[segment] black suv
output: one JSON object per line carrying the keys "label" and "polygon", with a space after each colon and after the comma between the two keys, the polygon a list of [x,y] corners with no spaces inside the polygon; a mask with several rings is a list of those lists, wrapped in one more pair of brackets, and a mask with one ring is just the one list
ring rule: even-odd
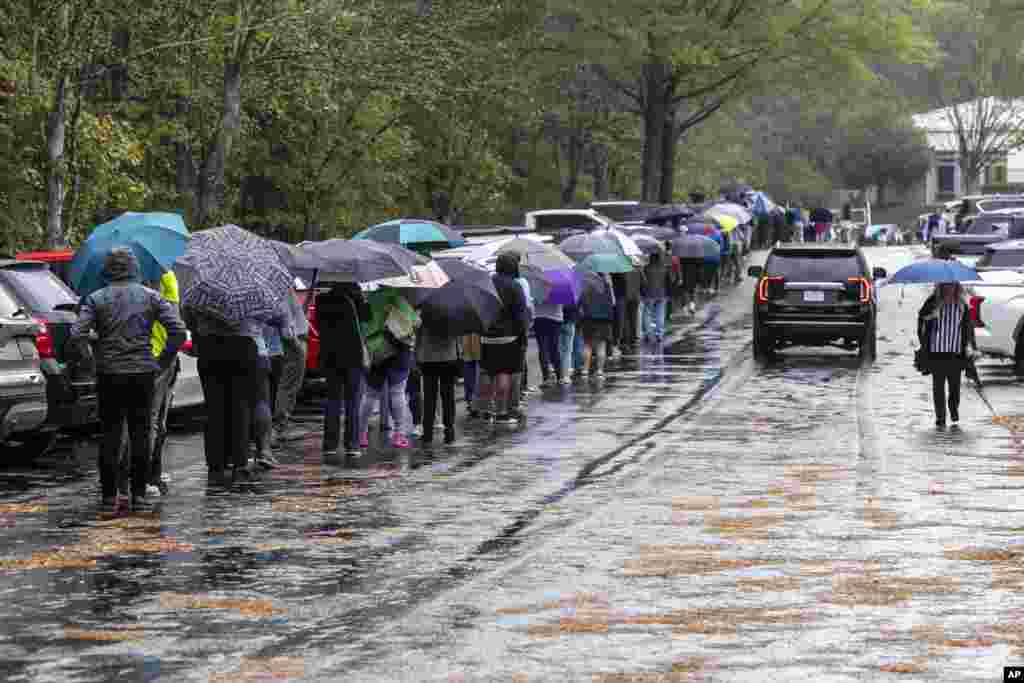
{"label": "black suv", "polygon": [[862,358],[874,359],[876,352],[876,323],[877,301],[874,280],[887,277],[885,270],[880,268],[870,269],[862,252],[855,245],[822,243],[781,245],[771,250],[764,267],[751,266],[747,273],[758,280],[754,297],[754,354],[762,359],[787,346],[839,346],[848,350],[858,349]]}
{"label": "black suv", "polygon": [[91,425],[98,421],[98,406],[95,388],[95,376],[90,360],[79,364],[66,353],[65,346],[70,328],[77,319],[78,296],[50,271],[46,262],[0,259],[0,292],[18,303],[18,316],[25,316],[39,325],[35,343],[40,365],[46,381],[47,415],[45,423],[39,431],[35,444],[41,452],[49,446],[56,430]]}

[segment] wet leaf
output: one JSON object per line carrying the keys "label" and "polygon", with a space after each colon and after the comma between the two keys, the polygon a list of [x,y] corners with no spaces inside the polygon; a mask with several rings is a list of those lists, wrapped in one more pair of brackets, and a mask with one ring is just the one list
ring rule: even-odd
{"label": "wet leaf", "polygon": [[337,503],[335,499],[331,497],[311,496],[288,496],[275,498],[272,502],[272,511],[277,512],[300,513],[322,513],[335,511],[337,507]]}
{"label": "wet leaf", "polygon": [[897,527],[899,518],[897,514],[882,509],[878,500],[870,497],[865,500],[865,505],[861,512],[861,517],[868,526],[875,528],[889,529]]}
{"label": "wet leaf", "polygon": [[48,512],[48,505],[44,503],[31,502],[29,503],[16,503],[0,504],[0,514],[33,513],[44,513]]}
{"label": "wet leaf", "polygon": [[763,578],[741,577],[737,581],[737,589],[741,592],[777,592],[796,591],[800,590],[801,584],[800,579],[796,577],[779,577]]}
{"label": "wet leaf", "polygon": [[801,574],[807,576],[830,576],[840,574],[853,574],[857,575],[881,571],[882,565],[874,561],[850,560],[806,560],[801,562]]}
{"label": "wet leaf", "polygon": [[1016,550],[992,548],[980,548],[969,547],[958,549],[948,549],[944,552],[944,556],[948,559],[966,561],[997,562],[1004,562],[1017,560],[1024,556],[1024,547]]}
{"label": "wet leaf", "polygon": [[753,567],[783,564],[783,560],[773,559],[721,559],[717,546],[701,546],[644,545],[640,549],[640,558],[625,561],[624,572],[628,576],[673,576],[707,574]]}
{"label": "wet leaf", "polygon": [[218,673],[210,673],[208,683],[267,683],[280,680],[301,680],[305,678],[305,667],[304,658],[279,656],[266,658],[246,657],[242,658],[239,669],[230,672]]}
{"label": "wet leaf", "polygon": [[65,552],[61,550],[56,551],[35,553],[29,559],[0,559],[0,570],[57,569],[90,569],[97,566],[97,562],[94,558]]}
{"label": "wet leaf", "polygon": [[76,627],[65,626],[63,630],[63,638],[70,640],[78,640],[106,642],[144,640],[144,633],[141,626],[135,627],[127,627],[122,629],[112,630],[89,630]]}
{"label": "wet leaf", "polygon": [[690,497],[677,497],[672,499],[672,509],[680,511],[714,511],[720,509],[720,502],[718,497],[714,496],[694,496]]}
{"label": "wet leaf", "polygon": [[881,671],[889,673],[923,673],[927,672],[927,664],[925,658],[916,658],[911,662],[904,662],[884,664],[879,667]]}
{"label": "wet leaf", "polygon": [[878,574],[864,575],[833,579],[831,603],[846,605],[889,606],[910,600],[916,595],[955,593],[959,591],[959,583],[956,579],[948,577],[902,577]]}
{"label": "wet leaf", "polygon": [[848,476],[848,468],[843,466],[827,464],[808,464],[806,465],[793,465],[785,467],[785,475],[787,479],[793,479],[797,480],[803,484],[814,484],[820,481],[839,479]]}
{"label": "wet leaf", "polygon": [[222,598],[213,598],[186,594],[160,593],[160,606],[165,609],[226,609],[235,610],[244,616],[253,617],[265,617],[283,613],[287,610],[275,606],[270,600],[262,599]]}

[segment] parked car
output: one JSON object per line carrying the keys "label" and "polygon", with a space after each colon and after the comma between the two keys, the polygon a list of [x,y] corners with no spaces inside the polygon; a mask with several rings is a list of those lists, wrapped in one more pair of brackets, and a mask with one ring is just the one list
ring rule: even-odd
{"label": "parked car", "polygon": [[619,201],[602,201],[590,202],[589,207],[617,223],[632,224],[642,224],[660,205],[636,201],[617,200]]}
{"label": "parked car", "polygon": [[73,288],[69,278],[70,270],[70,265],[75,253],[73,250],[52,250],[48,251],[44,251],[22,252],[15,255],[16,260],[38,261],[46,263],[51,271],[62,281],[69,287]]}
{"label": "parked car", "polygon": [[39,324],[29,317],[19,302],[5,288],[0,288],[0,448],[9,456],[11,448],[20,449],[25,455],[35,456],[50,445],[52,438],[51,432],[43,429],[48,414],[47,389],[36,344],[36,340],[41,331]]}
{"label": "parked car", "polygon": [[524,222],[528,231],[563,236],[568,232],[579,231],[587,231],[595,229],[611,227],[615,224],[613,220],[592,209],[556,209],[552,210],[539,210],[526,213]]}
{"label": "parked car", "polygon": [[980,282],[965,284],[964,289],[968,299],[970,315],[975,326],[976,341],[981,352],[990,356],[1008,358],[1014,361],[1016,374],[1024,376],[1024,271],[1024,240],[1009,240],[988,247],[986,253],[978,262],[976,266],[981,278]]}
{"label": "parked car", "polygon": [[848,350],[858,349],[862,358],[873,360],[876,354],[876,321],[877,303],[875,280],[887,277],[886,271],[880,268],[870,269],[862,251],[854,245],[814,243],[780,245],[771,250],[764,267],[750,266],[748,275],[758,280],[754,297],[754,352],[757,357],[767,357],[777,350],[791,346],[839,346]]}
{"label": "parked car", "polygon": [[991,244],[1011,239],[1024,238],[1024,209],[1003,209],[997,211],[979,214],[965,223],[961,232],[948,232],[937,233],[932,236],[932,253],[938,255],[940,251],[945,250],[952,254],[980,255],[985,253],[987,247]]}
{"label": "parked car", "polygon": [[77,319],[78,296],[54,274],[45,262],[22,260],[0,260],[0,292],[16,303],[15,317],[24,316],[35,324],[34,344],[40,369],[44,377],[47,408],[45,421],[32,433],[22,433],[25,447],[40,453],[48,448],[57,430],[84,426],[98,421],[98,409],[93,368],[89,363],[77,362],[69,356],[65,347],[70,328]]}

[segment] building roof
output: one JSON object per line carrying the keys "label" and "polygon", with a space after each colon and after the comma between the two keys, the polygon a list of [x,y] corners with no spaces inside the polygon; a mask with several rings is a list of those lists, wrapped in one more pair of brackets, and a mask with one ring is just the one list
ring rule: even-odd
{"label": "building roof", "polygon": [[959,114],[968,130],[973,127],[973,119],[978,108],[974,105],[980,103],[980,108],[990,111],[999,106],[1004,110],[998,114],[998,120],[1015,121],[1015,127],[1024,125],[1024,99],[1000,98],[989,97],[917,114],[912,117],[915,126],[925,131],[929,147],[935,152],[957,152],[959,148],[954,126],[950,123],[951,113],[954,107],[959,107]]}

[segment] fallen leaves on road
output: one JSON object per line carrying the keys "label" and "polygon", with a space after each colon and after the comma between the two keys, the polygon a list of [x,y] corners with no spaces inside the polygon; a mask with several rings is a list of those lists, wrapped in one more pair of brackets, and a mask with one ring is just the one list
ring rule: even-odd
{"label": "fallen leaves on road", "polygon": [[863,576],[853,576],[834,579],[830,602],[850,606],[888,606],[911,600],[915,595],[956,593],[960,590],[958,581],[950,577],[904,577],[871,573]]}
{"label": "fallen leaves on road", "polygon": [[0,559],[0,570],[58,569],[87,569],[97,567],[96,559],[75,553],[70,553],[60,549],[54,551],[33,553],[31,557],[26,559]]}
{"label": "fallen leaves on road", "polygon": [[1004,562],[1018,560],[1024,557],[1024,546],[1016,550],[995,548],[983,548],[967,547],[956,549],[948,549],[944,551],[944,556],[948,559],[966,561],[995,562]]}
{"label": "fallen leaves on road", "polygon": [[992,417],[992,423],[1006,428],[1012,431],[1024,431],[1024,415],[1001,415]]}
{"label": "fallen leaves on road", "polygon": [[266,683],[277,680],[302,680],[306,676],[304,658],[279,656],[266,658],[242,657],[239,669],[230,672],[216,673],[211,673],[208,679],[209,683]]}
{"label": "fallen leaves on road", "polygon": [[709,533],[716,533],[727,536],[764,537],[768,536],[768,530],[784,525],[785,519],[784,514],[762,514],[742,517],[725,517],[718,515],[708,515],[705,522],[706,526],[705,531]]}
{"label": "fallen leaves on road", "polygon": [[65,626],[63,630],[63,638],[70,640],[78,640],[104,642],[134,641],[144,639],[144,633],[141,625],[137,626],[125,626],[121,628],[112,630],[91,630],[75,627]]}
{"label": "fallen leaves on road", "polygon": [[885,529],[890,529],[895,528],[898,524],[899,516],[895,513],[882,509],[877,499],[870,497],[866,498],[864,507],[861,512],[861,516],[864,521],[869,527]]}
{"label": "fallen leaves on road", "polygon": [[919,657],[910,662],[900,662],[880,665],[879,669],[883,672],[892,673],[923,673],[927,672],[927,661],[924,657]]}
{"label": "fallen leaves on road", "polygon": [[274,498],[271,505],[273,512],[304,513],[323,513],[336,511],[337,503],[336,498],[309,495],[307,496],[285,496]]}
{"label": "fallen leaves on road", "polygon": [[44,513],[48,512],[48,506],[45,502],[12,503],[0,504],[0,514],[37,513]]}
{"label": "fallen leaves on road", "polygon": [[270,600],[262,599],[230,598],[217,598],[205,597],[187,594],[167,593],[161,593],[159,599],[161,607],[165,609],[229,609],[238,611],[241,615],[249,617],[265,617],[283,613],[287,610],[275,606]]}
{"label": "fallen leaves on road", "polygon": [[806,560],[801,562],[801,574],[805,576],[829,576],[845,574],[861,575],[881,571],[882,565],[876,561],[850,560]]}
{"label": "fallen leaves on road", "polygon": [[707,545],[641,545],[639,558],[626,560],[624,570],[625,575],[645,577],[654,576],[673,576],[707,574],[763,566],[782,564],[784,560],[753,558],[724,559],[719,557],[719,550],[717,546]]}
{"label": "fallen leaves on road", "polygon": [[737,589],[741,592],[775,592],[798,591],[801,587],[801,580],[797,577],[780,576],[780,577],[759,578],[751,577],[740,577],[737,581]]}

